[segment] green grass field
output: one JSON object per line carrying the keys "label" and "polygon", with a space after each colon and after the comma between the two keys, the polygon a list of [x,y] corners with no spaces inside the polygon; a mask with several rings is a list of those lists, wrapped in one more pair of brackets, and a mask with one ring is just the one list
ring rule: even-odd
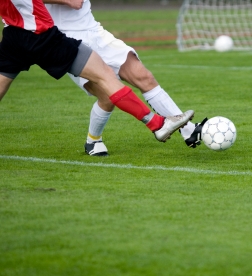
{"label": "green grass field", "polygon": [[[0,276],[109,276],[116,275],[139,276],[238,276],[252,275],[252,220],[251,215],[252,195],[252,132],[251,95],[252,79],[251,52],[232,52],[220,54],[212,51],[180,53],[175,49],[138,50],[142,62],[154,73],[161,85],[183,110],[195,109],[194,122],[200,122],[203,118],[219,115],[230,118],[235,124],[238,132],[237,140],[233,147],[226,151],[220,152],[211,151],[204,144],[195,149],[188,149],[178,132],[166,143],[159,143],[144,125],[129,115],[115,109],[103,134],[103,138],[111,155],[105,159],[85,155],[83,148],[89,123],[89,113],[96,98],[87,96],[66,76],[58,82],[34,65],[30,71],[20,74],[0,104],[0,146]],[[108,22],[112,14],[108,13],[97,13],[98,19]]]}

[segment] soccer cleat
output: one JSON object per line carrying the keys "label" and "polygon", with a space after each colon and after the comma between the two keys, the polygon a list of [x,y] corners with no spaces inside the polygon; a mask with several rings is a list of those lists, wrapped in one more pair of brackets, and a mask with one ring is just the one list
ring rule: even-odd
{"label": "soccer cleat", "polygon": [[180,128],[185,126],[186,125],[188,121],[192,119],[194,115],[194,111],[192,110],[188,110],[182,114],[174,116],[167,116],[165,119],[163,126],[158,130],[154,132],[154,134],[157,140],[161,142],[165,142],[168,139],[170,139],[170,137],[174,132]]}
{"label": "soccer cleat", "polygon": [[192,148],[196,148],[196,146],[201,144],[202,136],[201,138],[202,134],[201,135],[203,125],[205,124],[208,119],[206,117],[201,123],[197,123],[195,124],[195,128],[193,132],[189,138],[185,140],[186,145]]}
{"label": "soccer cleat", "polygon": [[85,152],[91,156],[108,156],[108,152],[107,148],[103,142],[101,141],[96,141],[92,143],[88,143],[86,142],[84,146],[85,150]]}

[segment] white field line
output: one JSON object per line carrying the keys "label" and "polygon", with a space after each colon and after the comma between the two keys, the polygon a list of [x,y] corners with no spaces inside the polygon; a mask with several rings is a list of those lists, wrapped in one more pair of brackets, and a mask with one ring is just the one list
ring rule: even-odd
{"label": "white field line", "polygon": [[221,175],[242,176],[240,175],[248,176],[252,176],[252,171],[226,171],[206,170],[198,169],[190,167],[176,167],[154,166],[137,166],[129,164],[118,164],[112,163],[108,164],[99,162],[99,163],[86,162],[61,160],[41,158],[32,157],[12,156],[4,155],[0,155],[0,159],[9,160],[27,161],[32,162],[49,163],[69,165],[73,166],[94,167],[110,168],[125,169],[151,170],[162,171],[171,171],[175,172],[179,171],[199,174],[214,175]]}

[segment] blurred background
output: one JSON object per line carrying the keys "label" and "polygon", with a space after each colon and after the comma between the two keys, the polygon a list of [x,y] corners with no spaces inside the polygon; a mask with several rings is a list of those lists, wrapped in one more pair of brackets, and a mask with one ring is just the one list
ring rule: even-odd
{"label": "blurred background", "polygon": [[179,6],[182,4],[182,0],[110,0],[109,2],[104,0],[98,0],[91,3],[94,5],[104,5],[108,6],[113,5],[133,5],[137,4],[143,6],[141,7],[146,7],[146,5],[154,6],[155,7],[172,6]]}
{"label": "blurred background", "polygon": [[[184,1],[180,0],[112,0],[108,1],[102,0],[91,0],[92,7],[92,11],[97,21],[101,22],[102,26],[107,29],[118,38],[123,40],[128,44],[138,50],[143,50],[157,48],[177,48],[176,41],[176,25],[179,9]],[[0,31],[3,27],[2,21],[0,24]],[[0,41],[2,36],[0,33]]]}
{"label": "blurred background", "polygon": [[173,49],[177,48],[176,42],[177,34],[176,25],[180,8],[183,2],[182,0],[112,0],[110,1],[98,0],[96,1],[91,1],[93,14],[94,14],[97,21],[100,21],[103,27],[113,33],[116,37],[125,41],[129,45],[138,50],[173,48]]}

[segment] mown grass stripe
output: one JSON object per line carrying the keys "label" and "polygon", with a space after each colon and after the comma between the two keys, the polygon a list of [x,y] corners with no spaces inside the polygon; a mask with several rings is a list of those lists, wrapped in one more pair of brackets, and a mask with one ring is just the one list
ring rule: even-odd
{"label": "mown grass stripe", "polygon": [[240,66],[241,67],[237,66],[228,67],[220,66],[213,66],[195,65],[182,65],[162,64],[148,64],[149,66],[158,67],[164,67],[176,69],[194,69],[199,70],[197,69],[203,70],[201,69],[208,70],[216,70],[227,71],[225,70],[234,71],[252,71],[252,67],[250,66],[247,67],[243,66],[244,67]]}
{"label": "mown grass stripe", "polygon": [[226,175],[239,176],[243,175],[248,176],[252,176],[252,172],[250,171],[224,171],[208,170],[198,169],[190,167],[176,167],[154,166],[138,166],[130,164],[121,164],[109,163],[109,164],[98,162],[100,163],[97,163],[77,161],[61,160],[51,159],[32,157],[12,156],[4,155],[0,155],[0,159],[11,160],[28,161],[32,162],[53,163],[58,164],[73,165],[80,166],[99,167],[110,168],[127,169],[150,170],[168,171],[172,171],[176,172],[177,171],[193,173],[199,174],[220,175]]}

